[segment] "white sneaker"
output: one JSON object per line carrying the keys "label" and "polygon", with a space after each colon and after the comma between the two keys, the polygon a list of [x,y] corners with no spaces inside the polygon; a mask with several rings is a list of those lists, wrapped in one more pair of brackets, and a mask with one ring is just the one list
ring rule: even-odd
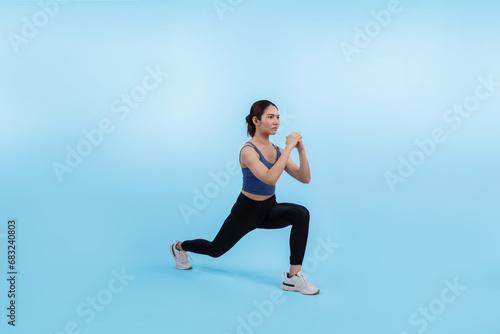
{"label": "white sneaker", "polygon": [[175,243],[170,246],[170,251],[175,260],[176,266],[177,269],[182,270],[187,270],[192,269],[192,267],[188,259],[187,253],[184,251],[179,250],[176,246],[179,241],[176,241]]}
{"label": "white sneaker", "polygon": [[281,286],[281,289],[287,291],[296,291],[306,295],[314,295],[318,294],[320,290],[316,287],[307,281],[307,280],[300,270],[298,273],[289,278],[288,277],[286,271],[284,274],[284,280]]}

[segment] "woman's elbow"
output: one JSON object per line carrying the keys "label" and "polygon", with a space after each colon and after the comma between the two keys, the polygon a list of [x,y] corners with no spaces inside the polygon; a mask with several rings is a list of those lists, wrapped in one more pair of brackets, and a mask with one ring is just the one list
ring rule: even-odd
{"label": "woman's elbow", "polygon": [[277,182],[278,181],[271,178],[266,177],[266,178],[261,179],[261,181],[270,186],[275,186]]}
{"label": "woman's elbow", "polygon": [[266,182],[265,183],[271,186],[276,186],[276,182],[277,184],[276,180],[269,180]]}

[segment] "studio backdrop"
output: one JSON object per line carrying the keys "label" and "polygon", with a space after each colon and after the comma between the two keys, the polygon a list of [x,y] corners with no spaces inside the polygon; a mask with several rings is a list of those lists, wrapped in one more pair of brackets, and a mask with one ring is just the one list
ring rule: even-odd
{"label": "studio backdrop", "polygon": [[[224,0],[163,1],[143,0],[90,1],[78,0],[0,1],[0,305],[1,333],[229,333],[430,333],[498,334],[499,277],[500,97],[500,4],[493,1],[436,1],[422,0],[304,1]],[[311,171],[311,182],[303,185],[284,172],[276,186],[276,201],[301,204],[310,210],[310,229],[303,270],[321,292],[315,297],[280,291],[283,272],[287,270],[289,229],[252,232],[220,259],[192,254],[193,271],[177,272],[168,247],[177,240],[214,238],[243,187],[239,151],[247,140],[245,118],[254,102],[263,98],[277,104],[281,127],[269,140],[284,149],[286,136],[293,131],[301,133]],[[297,150],[290,157],[299,164]]]}

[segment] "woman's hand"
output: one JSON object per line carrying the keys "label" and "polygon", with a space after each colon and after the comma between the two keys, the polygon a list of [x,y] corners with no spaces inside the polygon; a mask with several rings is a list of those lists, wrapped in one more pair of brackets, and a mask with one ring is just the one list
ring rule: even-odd
{"label": "woman's hand", "polygon": [[286,136],[286,141],[285,145],[288,147],[289,146],[292,148],[297,147],[299,144],[302,145],[301,143],[302,137],[299,133],[295,132],[293,132]]}
{"label": "woman's hand", "polygon": [[298,151],[303,150],[304,148],[303,142],[302,139],[302,137],[298,143],[297,143],[296,147]]}

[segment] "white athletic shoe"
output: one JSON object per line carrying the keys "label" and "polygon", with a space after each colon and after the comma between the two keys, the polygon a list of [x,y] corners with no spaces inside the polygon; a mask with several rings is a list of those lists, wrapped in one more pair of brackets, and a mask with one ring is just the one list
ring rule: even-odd
{"label": "white athletic shoe", "polygon": [[284,280],[281,286],[281,289],[287,291],[296,291],[306,295],[314,295],[318,294],[320,290],[316,287],[307,281],[307,280],[300,270],[298,273],[289,278],[288,277],[286,271],[284,274]]}
{"label": "white athletic shoe", "polygon": [[178,249],[177,250],[176,244],[180,241],[176,241],[175,243],[170,246],[170,251],[175,260],[176,266],[177,269],[182,270],[187,270],[192,269],[192,267],[188,259],[187,253]]}

